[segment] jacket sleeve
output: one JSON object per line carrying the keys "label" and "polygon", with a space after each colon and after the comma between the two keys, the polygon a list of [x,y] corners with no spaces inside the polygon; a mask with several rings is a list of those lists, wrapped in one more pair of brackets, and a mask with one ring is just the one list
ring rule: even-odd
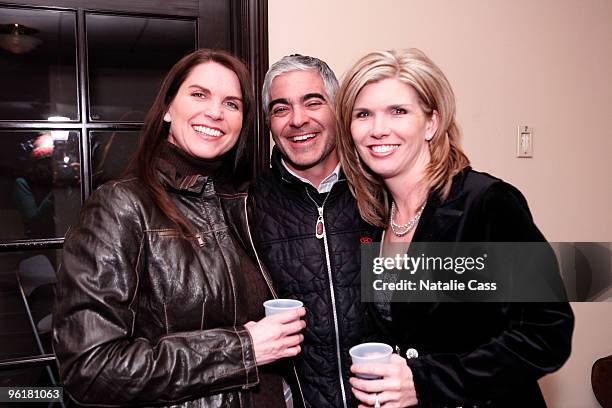
{"label": "jacket sleeve", "polygon": [[[503,331],[475,349],[463,354],[431,354],[408,360],[413,376],[419,402],[422,407],[436,406],[440,404],[459,403],[454,405],[486,404],[505,395],[512,389],[522,389],[521,385],[532,384],[539,378],[560,368],[568,358],[571,350],[571,340],[575,317],[568,302],[542,303],[508,303],[501,305],[509,323]],[[544,241],[544,237],[533,223],[526,201],[520,192],[506,183],[496,183],[487,190],[481,202],[480,217],[486,242],[529,242]]]}
{"label": "jacket sleeve", "polygon": [[133,336],[139,292],[143,289],[139,278],[147,258],[143,235],[146,228],[141,214],[151,209],[144,208],[129,190],[119,184],[104,186],[95,192],[83,209],[79,225],[70,231],[65,241],[62,264],[59,271],[54,317],[53,345],[59,365],[61,378],[69,394],[79,403],[114,406],[132,406],[143,403],[171,403],[229,390],[245,389],[257,384],[258,376],[251,336],[244,327],[222,327],[210,330],[171,333],[154,340]]}

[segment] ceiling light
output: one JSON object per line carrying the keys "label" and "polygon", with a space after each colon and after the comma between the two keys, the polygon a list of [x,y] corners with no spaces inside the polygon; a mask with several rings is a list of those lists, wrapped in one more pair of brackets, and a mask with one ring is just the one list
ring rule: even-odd
{"label": "ceiling light", "polygon": [[43,42],[30,34],[37,34],[38,30],[15,23],[13,24],[4,24],[0,25],[0,47],[14,54],[24,54],[30,52]]}

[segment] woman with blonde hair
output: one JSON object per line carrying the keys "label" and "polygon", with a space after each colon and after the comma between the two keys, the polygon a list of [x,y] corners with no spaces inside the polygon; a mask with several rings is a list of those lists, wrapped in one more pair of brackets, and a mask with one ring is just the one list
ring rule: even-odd
{"label": "woman with blonde hair", "polygon": [[[419,49],[400,51],[378,51],[364,56],[347,72],[338,94],[339,152],[341,162],[363,218],[382,229],[381,245],[400,244],[405,251],[411,242],[543,242],[545,238],[534,224],[525,199],[516,188],[491,175],[473,170],[459,144],[460,131],[455,118],[455,102],[452,88],[441,70]],[[418,303],[381,301],[370,305],[368,312],[381,340],[393,345],[399,353],[393,356],[389,365],[354,365],[351,369],[354,373],[380,376],[378,380],[351,379],[354,394],[365,406],[401,407],[418,405],[422,407],[465,406],[546,406],[537,383],[538,378],[559,368],[569,356],[573,326],[573,315],[568,303]]]}

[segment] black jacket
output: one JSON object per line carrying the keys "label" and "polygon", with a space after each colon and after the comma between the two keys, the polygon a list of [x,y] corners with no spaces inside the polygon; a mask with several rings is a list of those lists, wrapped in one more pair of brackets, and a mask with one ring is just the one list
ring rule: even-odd
{"label": "black jacket", "polygon": [[[372,231],[361,219],[343,174],[328,194],[319,194],[315,188],[299,180],[286,171],[281,161],[279,152],[274,148],[272,159],[272,170],[260,176],[253,187],[253,194],[255,215],[253,224],[258,252],[271,275],[279,296],[302,300],[307,310],[305,336],[302,353],[295,359],[301,386],[307,405],[318,408],[356,406],[348,381],[350,363],[349,348],[362,341],[365,306],[360,302],[360,241],[371,241]],[[315,234],[319,206],[323,206],[324,236],[320,240]],[[345,405],[343,393],[347,400]]]}
{"label": "black jacket", "polygon": [[[382,319],[376,307],[368,306],[368,313],[383,335],[378,339],[399,346],[402,357],[410,347],[418,352],[418,358],[407,359],[412,370],[418,399],[421,407],[543,407],[545,403],[537,383],[539,378],[560,368],[569,356],[574,319],[569,303],[395,303],[391,304],[392,325]],[[454,178],[451,193],[444,202],[431,195],[413,237],[413,242],[541,242],[545,239],[533,222],[525,199],[517,189],[494,177],[468,168]]]}
{"label": "black jacket", "polygon": [[[176,229],[153,202],[149,192],[138,179],[132,178],[108,183],[96,190],[84,207],[79,224],[70,231],[65,242],[56,295],[53,342],[62,380],[68,393],[80,403],[106,406],[152,404],[174,405],[183,402],[182,407],[252,407],[249,389],[257,385],[259,380],[251,336],[243,325],[247,322],[246,299],[250,284],[241,277],[240,259],[235,250],[238,241],[255,263],[256,258],[247,223],[245,189],[236,190],[227,185],[213,185],[212,178],[199,175],[181,176],[169,162],[158,160],[159,175],[174,204],[191,222],[198,234],[189,240],[180,238]],[[270,289],[274,293],[265,271],[260,270]]]}

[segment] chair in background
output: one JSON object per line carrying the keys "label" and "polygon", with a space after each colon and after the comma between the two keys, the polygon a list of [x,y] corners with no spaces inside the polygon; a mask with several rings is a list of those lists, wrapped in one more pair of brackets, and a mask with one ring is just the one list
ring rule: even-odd
{"label": "chair in background", "polygon": [[[45,255],[39,254],[23,260],[19,264],[19,268],[16,275],[17,281],[37,347],[41,355],[49,353],[51,349],[50,345],[52,332],[52,310],[54,298],[54,287],[57,281],[55,270],[48,258]],[[45,368],[50,382],[54,386],[59,385],[51,368],[47,365]],[[65,407],[64,403],[60,403],[61,407]]]}

